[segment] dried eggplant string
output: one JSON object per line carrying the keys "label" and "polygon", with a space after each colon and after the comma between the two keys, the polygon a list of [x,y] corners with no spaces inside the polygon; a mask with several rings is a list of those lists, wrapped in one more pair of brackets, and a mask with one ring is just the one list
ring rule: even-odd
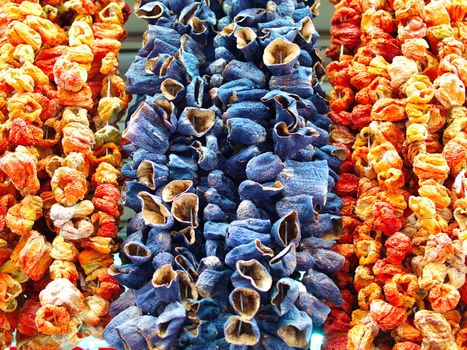
{"label": "dried eggplant string", "polygon": [[127,127],[122,136],[129,143],[124,146],[133,159],[121,170],[126,178],[125,204],[136,212],[127,229],[128,236],[123,243],[122,258],[124,264],[110,267],[114,277],[130,289],[111,305],[112,320],[105,329],[104,337],[112,347],[142,349],[175,345],[186,349],[205,345],[218,347],[257,346],[265,348],[306,348],[310,343],[312,324],[321,325],[330,311],[324,300],[338,304],[343,302],[339,289],[327,275],[341,268],[345,258],[331,250],[340,232],[340,198],[332,192],[341,161],[336,155],[340,150],[328,144],[330,120],[325,116],[328,110],[326,97],[319,83],[323,77],[322,62],[316,43],[318,35],[310,22],[317,12],[318,2],[311,8],[303,2],[271,1],[265,4],[236,1],[225,3],[203,1],[192,3],[172,1],[167,3],[153,2],[138,4],[135,13],[149,22],[143,45],[128,72],[129,92],[138,95],[137,102],[130,110]]}

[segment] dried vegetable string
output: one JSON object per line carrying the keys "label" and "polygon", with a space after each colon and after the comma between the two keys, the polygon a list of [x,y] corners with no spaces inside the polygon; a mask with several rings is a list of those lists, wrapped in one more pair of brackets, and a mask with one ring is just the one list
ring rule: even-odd
{"label": "dried vegetable string", "polygon": [[[327,340],[327,348],[338,345],[350,349],[390,348],[397,349],[444,348],[455,349],[465,347],[465,333],[462,321],[464,307],[458,290],[465,281],[465,257],[460,226],[461,216],[453,216],[452,209],[459,205],[458,213],[463,211],[462,172],[465,161],[464,133],[462,128],[448,123],[464,118],[465,88],[460,73],[465,65],[465,52],[462,31],[465,14],[460,3],[432,2],[425,5],[422,1],[404,2],[400,0],[381,12],[377,3],[362,13],[360,27],[363,34],[372,22],[364,21],[378,15],[380,25],[387,18],[386,28],[398,27],[397,36],[402,54],[391,57],[374,56],[375,48],[361,35],[361,46],[356,49],[354,59],[358,61],[359,52],[366,52],[368,70],[377,75],[373,81],[387,80],[390,94],[372,102],[370,127],[361,130],[354,145],[355,170],[365,177],[359,181],[359,201],[355,211],[365,222],[358,236],[353,239],[360,265],[355,272],[354,284],[358,292],[359,309],[352,313],[352,328],[348,333],[348,342],[344,332],[336,333]],[[390,206],[374,207],[380,190],[377,185],[386,187],[384,198],[391,199]],[[348,6],[346,11],[358,17],[360,4],[341,2],[336,13]],[[349,45],[342,26],[333,31],[335,41]],[[344,125],[349,122],[345,113],[337,115],[329,114],[334,121]],[[377,240],[362,239],[362,233],[376,233]],[[366,89],[358,88],[354,98],[371,95],[360,93]],[[452,192],[442,185],[456,183],[457,187]],[[341,56],[341,62],[333,62],[329,68],[346,64]],[[335,58],[336,47],[331,47],[328,53]],[[440,137],[444,132],[445,147],[440,142]],[[379,152],[382,145],[388,146],[386,152]],[[349,25],[352,33],[356,32],[355,26]],[[382,35],[376,31],[371,36],[378,37]],[[333,99],[339,104],[339,93]],[[448,179],[450,162],[452,178]],[[399,137],[402,130],[406,139]],[[449,66],[448,75],[443,67]],[[446,119],[449,126],[443,129]],[[386,121],[397,122],[390,126]],[[408,202],[409,208],[402,214]],[[455,157],[452,149],[458,150]],[[456,141],[449,143],[451,137]]]}
{"label": "dried vegetable string", "polygon": [[339,289],[327,275],[340,269],[345,259],[331,249],[340,230],[340,199],[332,191],[341,162],[339,149],[327,145],[330,120],[324,114],[329,110],[319,83],[324,73],[312,19],[317,13],[318,4],[288,1],[235,1],[225,1],[220,8],[217,2],[141,2],[134,13],[149,22],[143,46],[128,72],[129,92],[138,95],[123,136],[129,143],[125,146],[133,161],[122,168],[126,179],[125,204],[136,212],[127,229],[128,236],[121,249],[123,265],[113,265],[110,271],[128,290],[111,305],[112,320],[103,334],[110,345],[117,348],[165,348],[196,349],[200,347],[286,349],[293,347],[304,348],[309,345],[312,327],[323,323],[330,309],[322,300],[340,304],[342,300]]}
{"label": "dried vegetable string", "polygon": [[1,203],[0,266],[1,286],[0,290],[1,348],[7,348],[11,343],[16,329],[17,348],[55,349],[76,344],[80,338],[90,335],[101,336],[103,327],[108,321],[109,302],[120,294],[119,283],[106,272],[112,263],[112,253],[118,248],[117,229],[120,212],[119,204],[121,175],[120,132],[112,124],[122,116],[129,101],[122,79],[117,76],[117,59],[121,41],[127,35],[123,25],[130,13],[123,2],[84,2],[79,1],[35,2],[23,1],[3,3],[1,7],[0,74],[0,112],[2,123],[0,168],[2,180]]}

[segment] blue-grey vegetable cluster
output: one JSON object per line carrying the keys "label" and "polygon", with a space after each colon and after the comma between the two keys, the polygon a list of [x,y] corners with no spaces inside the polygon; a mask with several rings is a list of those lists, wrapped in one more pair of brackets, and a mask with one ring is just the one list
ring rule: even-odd
{"label": "blue-grey vegetable cluster", "polygon": [[112,320],[103,333],[110,346],[120,349],[274,349],[307,348],[314,325],[322,325],[330,310],[323,300],[339,306],[343,301],[338,288],[328,275],[343,267],[344,257],[331,251],[341,228],[341,199],[332,192],[341,161],[339,149],[328,145],[330,120],[325,116],[329,108],[319,82],[325,73],[316,42],[318,35],[313,26],[316,6],[295,0],[257,0],[201,1],[183,0],[142,1],[135,13],[149,22],[143,45],[127,74],[130,93],[137,95],[137,102],[132,108],[123,137],[129,142],[125,147],[132,159],[122,170],[126,178],[125,205],[137,212],[127,227],[128,236],[122,246],[123,265],[111,267],[111,273],[128,289],[111,306]]}

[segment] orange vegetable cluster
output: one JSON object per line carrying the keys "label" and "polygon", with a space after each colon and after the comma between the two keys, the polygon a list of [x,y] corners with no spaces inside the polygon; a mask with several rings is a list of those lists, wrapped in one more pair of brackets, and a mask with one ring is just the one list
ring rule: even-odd
{"label": "orange vegetable cluster", "polygon": [[335,277],[348,296],[348,305],[333,309],[325,327],[327,338],[324,348],[359,350],[376,349],[467,349],[467,343],[467,293],[465,256],[467,252],[467,169],[467,111],[466,107],[467,61],[467,3],[461,0],[441,1],[406,0],[380,1],[341,0],[337,4],[331,23],[332,44],[326,53],[333,60],[328,67],[328,76],[333,88],[330,98],[330,117],[335,123],[332,135],[335,144],[342,146],[347,154],[336,189],[340,189],[345,204],[343,209],[344,233],[334,249],[346,257],[348,263]]}
{"label": "orange vegetable cluster", "polygon": [[123,1],[105,0],[94,1],[54,0],[0,1],[0,349],[10,348],[15,330],[18,349],[58,349],[76,344],[82,337],[101,334],[109,318],[109,303],[121,293],[118,282],[106,271],[113,261],[112,254],[118,249],[117,228],[121,210],[119,205],[122,161],[119,129],[114,124],[123,116],[130,98],[125,92],[125,84],[118,74],[118,53],[126,32],[123,26],[129,14],[129,9]]}

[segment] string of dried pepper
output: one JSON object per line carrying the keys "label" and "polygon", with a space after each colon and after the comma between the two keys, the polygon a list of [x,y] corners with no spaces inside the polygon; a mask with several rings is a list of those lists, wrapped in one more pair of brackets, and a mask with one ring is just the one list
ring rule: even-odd
{"label": "string of dried pepper", "polygon": [[[346,52],[354,53],[350,65],[359,60],[368,67],[360,66],[360,77],[365,70],[375,75],[365,85],[373,87],[369,90],[354,85],[351,79],[340,79],[343,75],[329,75],[335,88],[330,104],[333,111],[330,115],[337,124],[350,125],[350,114],[343,113],[352,107],[351,96],[358,103],[370,102],[372,123],[361,130],[354,145],[355,170],[363,178],[359,180],[359,198],[355,211],[365,223],[353,241],[360,264],[355,273],[354,284],[358,292],[359,309],[352,313],[352,325],[345,348],[357,349],[384,348],[403,349],[438,348],[460,349],[465,347],[464,323],[459,323],[464,315],[464,307],[455,310],[460,298],[458,290],[465,282],[465,256],[459,219],[451,211],[464,200],[462,167],[465,162],[465,134],[462,127],[455,126],[451,129],[450,121],[465,117],[465,86],[461,79],[465,62],[462,30],[465,11],[461,3],[432,2],[426,5],[421,1],[396,1],[390,5],[372,3],[366,10],[357,2],[341,2],[336,8],[335,19],[341,21],[351,19],[347,29],[344,24],[332,30],[336,44],[342,44]],[[383,37],[388,33],[394,36],[392,43],[399,41],[400,53],[387,55],[376,51],[379,45],[366,38]],[[360,46],[355,48],[348,36],[360,22]],[[345,334],[335,334],[327,340],[328,349],[345,340]],[[348,67],[349,58],[341,56],[340,61],[331,63],[330,67]],[[347,82],[357,88],[353,91],[336,86]],[[336,45],[327,52],[331,57],[336,58],[337,49]],[[445,180],[449,184],[456,184],[451,191],[442,185]],[[439,140],[442,133],[447,144],[444,148]],[[397,46],[388,45],[389,50],[398,51]],[[345,7],[349,17],[340,15]],[[375,90],[384,81],[384,89]],[[443,129],[446,119],[449,126]],[[447,179],[450,171],[453,178]]]}
{"label": "string of dried pepper", "polygon": [[[378,76],[379,62],[371,60],[378,55],[389,57],[397,52],[394,40],[388,40],[387,48],[381,45],[381,40],[390,39],[395,27],[391,15],[386,11],[385,3],[362,3],[354,1],[342,1],[336,5],[335,13],[331,21],[332,45],[327,51],[328,56],[340,60],[331,62],[328,66],[328,78],[334,89],[330,95],[330,110],[329,117],[335,122],[331,135],[336,145],[344,149],[347,158],[340,170],[340,177],[335,190],[342,196],[344,204],[342,211],[344,227],[344,232],[335,249],[346,256],[346,268],[335,275],[345,293],[347,302],[342,308],[334,308],[326,324],[325,330],[326,336],[325,349],[347,348],[347,335],[351,321],[350,314],[357,301],[357,293],[350,288],[354,280],[354,270],[357,277],[355,281],[357,290],[367,283],[373,274],[367,265],[372,263],[381,248],[378,240],[379,236],[374,237],[367,235],[370,229],[365,217],[385,204],[377,204],[361,217],[354,209],[357,203],[358,195],[371,189],[376,186],[375,181],[359,182],[359,177],[375,177],[374,173],[367,174],[368,170],[366,157],[371,144],[370,135],[356,135],[362,128],[369,132],[377,127],[368,128],[373,106],[379,99],[390,95],[389,79]],[[385,123],[383,129],[401,142],[401,133],[389,123]],[[357,268],[359,257],[364,263]],[[355,141],[357,145],[352,154],[352,147]],[[380,135],[379,142],[383,141],[385,136]]]}
{"label": "string of dried pepper", "polygon": [[16,329],[17,348],[55,349],[76,344],[80,338],[90,335],[100,336],[108,318],[109,302],[121,293],[118,283],[106,270],[113,263],[112,254],[118,247],[116,236],[120,210],[119,206],[121,174],[120,132],[113,124],[122,116],[129,102],[122,79],[117,74],[120,41],[127,35],[123,26],[130,12],[123,2],[111,1],[88,2],[74,1],[20,1],[2,3],[0,13],[0,117],[1,121],[0,150],[1,201],[0,220],[0,348],[7,348],[11,343]]}

